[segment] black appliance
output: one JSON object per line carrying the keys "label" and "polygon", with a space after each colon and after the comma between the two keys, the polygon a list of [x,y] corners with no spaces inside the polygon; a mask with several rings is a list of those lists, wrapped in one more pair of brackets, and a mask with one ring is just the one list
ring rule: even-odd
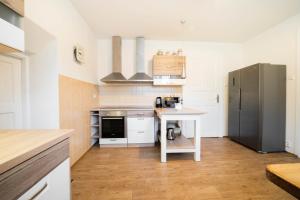
{"label": "black appliance", "polygon": [[163,106],[162,97],[156,97],[156,103],[155,101],[156,108],[162,108]]}
{"label": "black appliance", "polygon": [[164,101],[163,107],[168,108],[175,108],[175,103],[180,103],[180,97],[166,97],[165,96]]}
{"label": "black appliance", "polygon": [[167,139],[170,140],[175,140],[176,139],[176,135],[174,131],[174,128],[168,128],[167,131]]}
{"label": "black appliance", "polygon": [[126,115],[127,114],[120,111],[102,111],[100,115],[101,115],[101,131],[100,138],[106,139],[107,138],[126,138],[126,119],[125,121]]}
{"label": "black appliance", "polygon": [[229,96],[228,119],[228,134],[231,139],[255,150],[259,152],[274,152],[285,151],[285,143],[286,99],[286,65],[256,64],[251,66],[238,70],[229,73]]}

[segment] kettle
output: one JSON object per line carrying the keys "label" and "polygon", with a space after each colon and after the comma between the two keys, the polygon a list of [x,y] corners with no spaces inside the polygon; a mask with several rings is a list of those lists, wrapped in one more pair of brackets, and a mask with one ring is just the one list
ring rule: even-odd
{"label": "kettle", "polygon": [[175,140],[176,136],[174,129],[175,128],[168,128],[167,131],[167,139],[170,140]]}
{"label": "kettle", "polygon": [[157,97],[156,100],[156,108],[162,108],[162,97]]}

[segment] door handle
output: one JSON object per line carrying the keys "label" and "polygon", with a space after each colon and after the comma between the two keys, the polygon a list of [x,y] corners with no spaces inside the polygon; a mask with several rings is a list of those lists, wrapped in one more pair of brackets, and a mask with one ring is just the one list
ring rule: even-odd
{"label": "door handle", "polygon": [[220,98],[218,93],[216,99],[217,103],[219,103]]}
{"label": "door handle", "polygon": [[48,183],[46,182],[43,187],[32,196],[29,200],[36,200],[40,195],[40,194],[48,188]]}

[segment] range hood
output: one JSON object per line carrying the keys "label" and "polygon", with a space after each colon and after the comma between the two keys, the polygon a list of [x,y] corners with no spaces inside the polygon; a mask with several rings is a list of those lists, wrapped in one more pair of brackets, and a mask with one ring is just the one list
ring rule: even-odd
{"label": "range hood", "polygon": [[109,83],[120,83],[125,82],[128,80],[122,75],[121,51],[122,40],[120,36],[113,36],[112,39],[112,59],[113,57],[112,64],[112,73],[108,75],[101,79],[102,82]]}
{"label": "range hood", "polygon": [[145,41],[144,37],[137,37],[136,40],[136,72],[138,73],[134,74],[131,78],[129,78],[128,82],[135,82],[152,83],[153,81],[152,77],[151,77],[145,73],[145,59],[144,55],[145,45]]}

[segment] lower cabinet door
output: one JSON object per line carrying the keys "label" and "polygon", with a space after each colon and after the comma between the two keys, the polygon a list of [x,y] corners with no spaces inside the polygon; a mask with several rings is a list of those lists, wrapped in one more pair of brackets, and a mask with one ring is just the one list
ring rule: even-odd
{"label": "lower cabinet door", "polygon": [[32,187],[17,200],[26,200],[30,199],[35,200],[55,200],[53,199],[62,200],[69,200],[71,199],[70,194],[70,162],[68,158],[53,170],[51,172]]}
{"label": "lower cabinet door", "polygon": [[128,118],[127,121],[127,129],[128,143],[131,144],[141,144],[146,143],[144,144],[154,143],[154,118],[152,117],[147,117],[143,118]]}

